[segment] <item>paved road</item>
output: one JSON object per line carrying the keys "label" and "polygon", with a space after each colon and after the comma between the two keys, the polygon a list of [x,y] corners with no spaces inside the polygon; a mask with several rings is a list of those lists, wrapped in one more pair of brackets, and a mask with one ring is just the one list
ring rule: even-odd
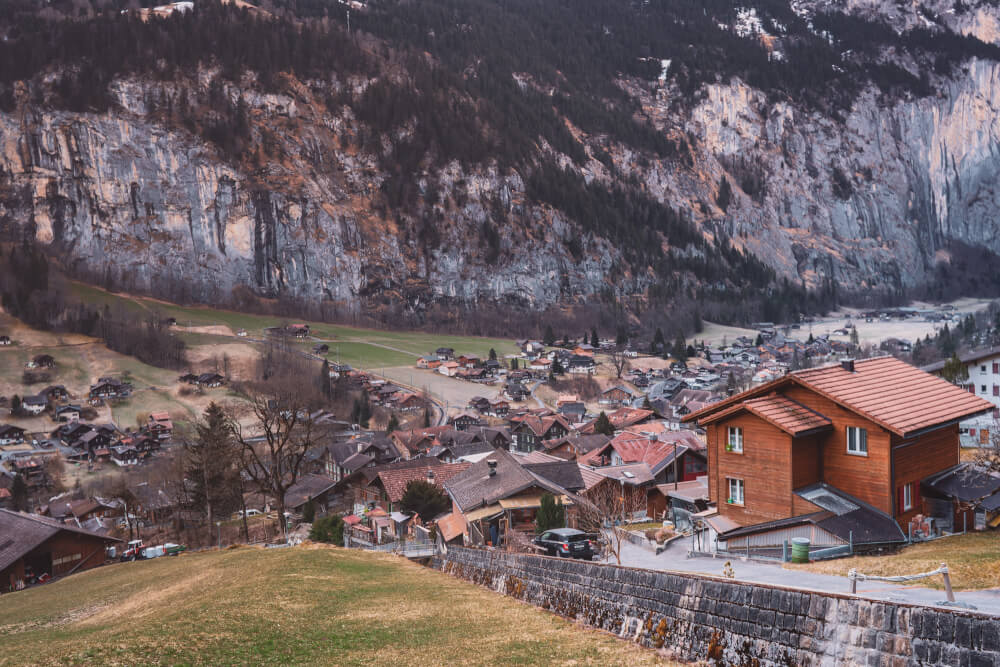
{"label": "paved road", "polygon": [[[776,564],[744,561],[733,557],[730,561],[737,580],[796,587],[810,590],[845,594],[849,592],[848,577],[813,573],[797,570],[787,570]],[[631,567],[680,572],[693,572],[722,576],[722,569],[727,559],[702,557],[688,558],[687,554],[690,544],[686,539],[673,542],[660,556],[647,549],[628,543],[622,546],[622,564]],[[868,598],[935,606],[946,599],[944,592],[915,585],[896,584],[884,582],[858,582],[858,595]],[[955,593],[957,602],[974,605],[978,611],[1000,616],[1000,588],[987,590],[967,592],[959,591]]]}

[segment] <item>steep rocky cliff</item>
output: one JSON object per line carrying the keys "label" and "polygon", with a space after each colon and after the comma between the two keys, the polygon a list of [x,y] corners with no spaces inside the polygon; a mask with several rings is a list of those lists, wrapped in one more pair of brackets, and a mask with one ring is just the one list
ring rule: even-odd
{"label": "steep rocky cliff", "polygon": [[[586,153],[574,160],[541,139],[536,158],[515,164],[446,160],[424,161],[415,173],[394,174],[392,141],[413,132],[412,121],[372,142],[369,125],[337,97],[362,95],[380,76],[308,80],[288,75],[266,89],[249,75],[234,83],[210,66],[166,82],[132,74],[117,75],[109,86],[108,110],[70,111],[22,88],[0,118],[0,231],[6,238],[34,238],[50,247],[73,273],[100,282],[184,299],[224,300],[243,287],[261,295],[334,302],[354,310],[394,303],[417,309],[433,301],[541,306],[581,300],[598,293],[641,294],[664,279],[663,267],[638,265],[609,234],[586,228],[559,208],[532,195],[528,182],[544,156],[593,183],[627,187],[663,203],[694,223],[710,243],[728,238],[788,278],[815,288],[831,280],[845,290],[897,289],[923,284],[956,241],[1000,252],[999,212],[1000,63],[973,55],[926,75],[925,65],[887,47],[880,55],[931,86],[931,94],[887,93],[872,82],[863,85],[846,110],[834,112],[784,98],[733,77],[706,82],[690,94],[675,83],[667,60],[660,79],[621,74],[613,84],[640,104],[638,116],[683,148],[680,155],[649,152],[613,134],[564,122]],[[929,26],[942,33],[972,35],[987,43],[998,42],[996,7],[925,6],[853,2],[792,2],[791,10],[810,26],[818,13],[843,12],[886,21],[900,31]],[[229,155],[195,127],[171,119],[155,101],[182,95],[205,101],[214,87],[232,104],[246,105],[249,150]],[[765,48],[769,59],[785,59],[783,24],[740,10],[738,21],[718,27]],[[706,254],[707,249],[663,243],[668,263]],[[415,193],[401,201],[386,200],[387,183],[404,179]],[[701,274],[680,272],[679,285],[706,280]],[[527,74],[516,78],[521,89],[542,88]]]}

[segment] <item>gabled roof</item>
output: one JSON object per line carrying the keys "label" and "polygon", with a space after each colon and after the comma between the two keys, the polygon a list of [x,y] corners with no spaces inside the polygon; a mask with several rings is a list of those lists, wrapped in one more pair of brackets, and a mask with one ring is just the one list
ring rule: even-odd
{"label": "gabled roof", "polygon": [[[967,352],[958,355],[960,361],[966,364],[971,364],[987,359],[1000,357],[1000,346],[985,349]],[[943,368],[947,360],[943,360],[928,365],[922,366],[921,370],[932,373],[939,371]]]}
{"label": "gabled roof", "polygon": [[855,361],[853,373],[837,364],[789,373],[783,377],[686,415],[682,421],[702,420],[716,412],[756,397],[767,395],[787,385],[795,384],[806,388],[866,418],[898,436],[905,437],[925,429],[952,422],[994,409],[991,403],[891,356]]}
{"label": "gabled roof", "polygon": [[750,412],[785,432],[796,437],[832,428],[832,421],[827,417],[789,398],[776,394],[763,397],[750,399],[710,415],[701,421],[702,425],[723,419],[743,411]]}
{"label": "gabled roof", "polygon": [[310,474],[306,474],[301,476],[297,483],[288,489],[285,495],[285,501],[288,506],[294,508],[303,505],[310,500],[318,496],[332,487],[337,483],[330,477],[324,475]]}
{"label": "gabled roof", "polygon": [[402,469],[385,470],[378,473],[378,479],[380,480],[390,502],[400,502],[409,483],[415,480],[422,480],[427,481],[428,473],[433,472],[433,483],[440,487],[457,475],[469,468],[472,464],[464,462],[449,464],[434,464],[417,467]]}
{"label": "gabled roof", "polygon": [[529,463],[523,464],[527,470],[556,484],[569,491],[577,491],[583,489],[585,485],[581,476],[579,466],[575,461],[556,460],[547,462]]}
{"label": "gabled roof", "polygon": [[[464,513],[485,505],[490,505],[533,486],[537,486],[556,495],[567,495],[567,490],[528,470],[509,453],[498,449],[494,455],[473,464],[466,470],[445,483],[445,488],[458,506]],[[489,464],[491,460],[496,462],[496,475],[489,476]]]}
{"label": "gabled roof", "polygon": [[71,526],[50,518],[37,515],[0,509],[0,572],[50,538],[63,531],[111,542],[120,540]]}

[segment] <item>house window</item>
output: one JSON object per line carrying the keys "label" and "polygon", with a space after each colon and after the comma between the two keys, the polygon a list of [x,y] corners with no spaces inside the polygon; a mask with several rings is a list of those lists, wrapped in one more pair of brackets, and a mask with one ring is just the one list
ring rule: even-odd
{"label": "house window", "polygon": [[982,386],[981,384],[981,392],[982,394],[986,394],[987,392],[987,387],[984,383]]}
{"label": "house window", "polygon": [[868,452],[867,439],[867,429],[860,427],[853,427],[849,426],[847,429],[847,452],[850,454],[867,456]]}
{"label": "house window", "polygon": [[742,453],[743,451],[743,429],[740,427],[728,427],[727,451]]}
{"label": "house window", "polygon": [[729,478],[728,481],[729,493],[728,502],[731,504],[744,505],[744,480]]}
{"label": "house window", "polygon": [[992,388],[993,390],[993,396],[996,397],[1000,397],[1000,385],[998,385],[994,384]]}
{"label": "house window", "polygon": [[905,512],[913,509],[914,505],[914,483],[911,482],[900,487],[899,492],[899,512]]}
{"label": "house window", "polygon": [[992,365],[992,370],[993,374],[1000,374],[1000,362],[993,362]]}
{"label": "house window", "polygon": [[986,368],[987,368],[985,364],[981,365],[981,372],[984,373],[986,372]]}

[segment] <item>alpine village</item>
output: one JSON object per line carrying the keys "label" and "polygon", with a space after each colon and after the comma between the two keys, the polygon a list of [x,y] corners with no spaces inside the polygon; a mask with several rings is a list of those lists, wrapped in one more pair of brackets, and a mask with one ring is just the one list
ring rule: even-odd
{"label": "alpine village", "polygon": [[142,0],[0,0],[0,665],[417,665],[1000,666],[1000,112],[1000,7],[984,0],[755,1],[195,0],[160,5]]}

